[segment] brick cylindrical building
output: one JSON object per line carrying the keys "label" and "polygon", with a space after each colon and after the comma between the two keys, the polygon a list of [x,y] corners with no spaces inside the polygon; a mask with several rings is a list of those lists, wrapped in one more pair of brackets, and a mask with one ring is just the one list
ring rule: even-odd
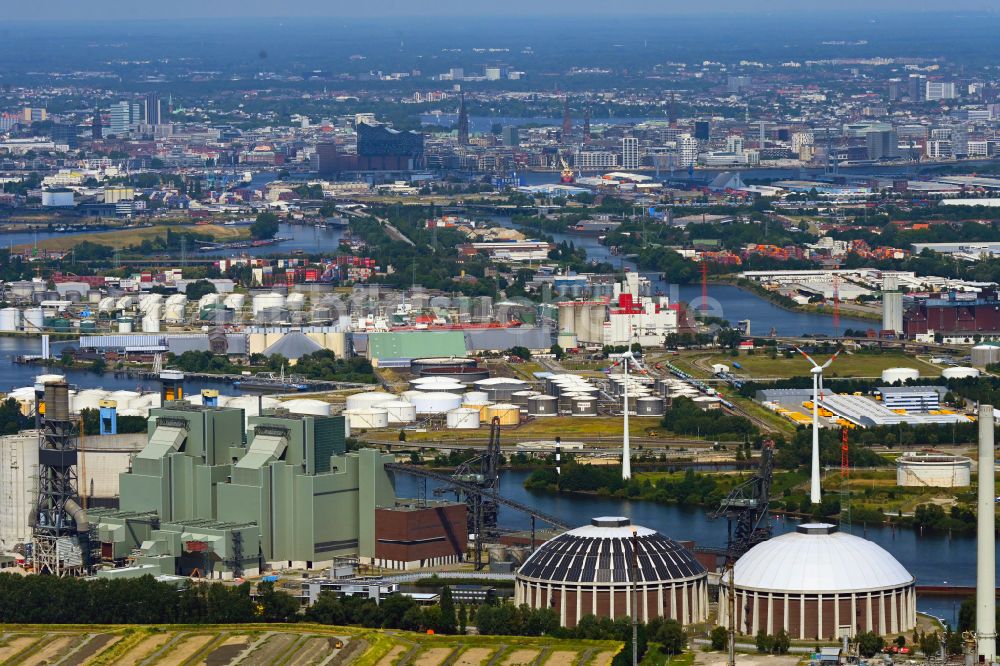
{"label": "brick cylindrical building", "polygon": [[[546,542],[527,558],[515,575],[515,603],[537,608],[550,608],[559,614],[561,626],[574,627],[584,615],[614,618],[629,617],[634,593],[636,597],[638,620],[644,623],[654,617],[673,618],[684,624],[703,622],[708,616],[708,588],[706,571],[684,547],[650,529],[631,525],[628,517],[593,518],[591,525],[568,531]],[[633,581],[633,532],[637,546],[637,574]]]}
{"label": "brick cylindrical building", "polygon": [[[771,635],[783,629],[794,639],[839,639],[845,632],[851,636],[870,631],[883,635],[909,632],[916,624],[916,600],[914,578],[895,558],[875,543],[837,530],[836,526],[824,523],[800,524],[795,532],[787,533],[754,546],[735,563],[734,572],[736,631],[753,636],[762,630]],[[730,606],[727,574],[723,574],[720,590],[719,613],[720,625],[729,626]]]}

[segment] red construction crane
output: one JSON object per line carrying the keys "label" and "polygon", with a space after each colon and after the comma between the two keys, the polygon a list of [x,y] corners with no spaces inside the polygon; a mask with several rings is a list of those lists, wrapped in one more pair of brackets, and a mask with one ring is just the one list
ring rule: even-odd
{"label": "red construction crane", "polygon": [[849,477],[848,429],[846,426],[843,426],[841,432],[841,469],[842,479],[845,480]]}

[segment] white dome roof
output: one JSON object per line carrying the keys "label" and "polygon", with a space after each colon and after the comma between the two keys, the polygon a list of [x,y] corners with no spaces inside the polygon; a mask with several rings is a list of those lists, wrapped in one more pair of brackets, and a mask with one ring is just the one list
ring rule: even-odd
{"label": "white dome roof", "polygon": [[849,534],[837,531],[835,526],[824,523],[800,524],[798,531],[781,535],[756,545],[735,563],[735,585],[739,588],[755,590],[801,593],[850,592],[887,589],[913,584],[914,578],[890,553],[871,541]]}

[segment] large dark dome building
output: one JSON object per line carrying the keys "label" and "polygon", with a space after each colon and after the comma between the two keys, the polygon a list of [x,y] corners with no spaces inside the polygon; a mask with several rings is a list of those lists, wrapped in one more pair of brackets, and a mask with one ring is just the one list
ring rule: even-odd
{"label": "large dark dome building", "polygon": [[707,620],[708,610],[707,572],[684,547],[653,530],[631,525],[628,518],[620,517],[593,518],[590,525],[568,531],[546,542],[527,558],[515,575],[515,603],[537,608],[550,608],[559,613],[561,626],[574,627],[584,615],[618,618],[630,615],[631,595],[633,591],[632,566],[633,533],[638,544],[637,579],[638,620],[644,623],[654,617],[672,618],[686,625]]}

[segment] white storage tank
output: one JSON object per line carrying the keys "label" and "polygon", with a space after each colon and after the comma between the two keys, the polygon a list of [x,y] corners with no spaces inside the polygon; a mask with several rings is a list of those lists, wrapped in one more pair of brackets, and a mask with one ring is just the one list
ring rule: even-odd
{"label": "white storage tank", "polygon": [[558,400],[555,396],[540,395],[528,397],[526,405],[528,414],[535,417],[548,416],[556,416],[558,413]]}
{"label": "white storage tank", "polygon": [[157,303],[151,306],[142,319],[142,326],[143,332],[152,333],[156,333],[160,331],[161,305]]}
{"label": "white storage tank", "polygon": [[971,364],[977,367],[983,367],[1000,362],[1000,346],[993,344],[983,344],[972,347],[971,352]]}
{"label": "white storage tank", "polygon": [[449,392],[462,391],[466,388],[463,384],[451,378],[439,377],[421,377],[410,382],[414,389],[427,392],[432,391],[447,391]]}
{"label": "white storage tank", "polygon": [[119,333],[132,333],[133,329],[133,323],[132,319],[128,318],[123,318],[118,321],[118,329]]}
{"label": "white storage tank", "polygon": [[464,394],[463,401],[464,403],[469,404],[480,405],[489,404],[490,401],[487,393],[483,391],[470,391]]}
{"label": "white storage tank", "polygon": [[450,429],[474,429],[480,427],[481,419],[480,410],[469,408],[458,408],[447,412],[446,419],[446,426]]}
{"label": "white storage tank", "polygon": [[395,399],[395,395],[385,392],[364,392],[348,396],[346,400],[346,410],[352,410],[361,409],[374,406],[381,403],[390,401]]}
{"label": "white storage tank", "polygon": [[99,409],[99,403],[107,397],[110,392],[100,389],[86,389],[78,392],[71,402],[71,411],[78,412],[84,409]]}
{"label": "white storage tank", "polygon": [[906,452],[896,460],[897,470],[897,485],[905,487],[943,487],[947,488],[966,487],[971,486],[971,472],[972,460],[964,456],[940,453]]}
{"label": "white storage tank", "polygon": [[598,402],[595,396],[579,396],[572,399],[570,411],[572,415],[576,417],[591,416],[598,416]]}
{"label": "white storage tank", "polygon": [[29,308],[24,310],[23,315],[23,330],[29,333],[42,331],[44,327],[44,312],[42,308]]}
{"label": "white storage tank", "polygon": [[111,312],[115,309],[116,299],[109,297],[101,298],[98,304],[98,312]]}
{"label": "white storage tank", "polygon": [[942,371],[941,376],[946,379],[955,379],[974,378],[979,377],[980,373],[978,369],[971,367],[949,367]]}
{"label": "white storage tank", "polygon": [[442,414],[457,408],[461,407],[462,396],[456,393],[442,392],[426,392],[418,396],[414,396],[411,401],[415,408],[417,414]]}
{"label": "white storage tank", "polygon": [[131,409],[133,405],[133,401],[139,398],[141,394],[135,391],[119,390],[111,393],[108,397],[108,399],[115,400],[120,414],[122,409]]}
{"label": "white storage tank", "polygon": [[915,380],[919,378],[919,372],[916,368],[900,367],[884,369],[881,374],[881,378],[883,382],[891,385],[896,382],[900,382],[904,383],[909,380]]}
{"label": "white storage tank", "polygon": [[17,308],[9,307],[0,309],[0,331],[7,332],[15,332],[20,330],[21,318],[21,311]]}
{"label": "white storage tank", "polygon": [[245,304],[245,295],[240,293],[231,293],[225,297],[224,302],[225,307],[232,309],[238,312],[241,311]]}
{"label": "white storage tank", "polygon": [[185,321],[185,303],[166,303],[164,314],[164,320],[173,323],[179,323]]}
{"label": "white storage tank", "polygon": [[388,427],[389,423],[388,411],[384,408],[372,407],[367,407],[351,410],[345,412],[348,418],[350,430],[384,429]]}
{"label": "white storage tank", "polygon": [[318,400],[302,398],[289,400],[281,403],[281,406],[294,414],[322,416],[330,416],[331,412],[331,407],[330,403]]}
{"label": "white storage tank", "polygon": [[289,294],[285,302],[287,309],[294,311],[300,311],[304,308],[305,300],[304,294],[296,292],[296,293]]}
{"label": "white storage tank", "polygon": [[220,302],[221,296],[217,293],[210,293],[202,295],[198,302],[198,308],[199,310],[203,309],[208,306],[216,305]]}
{"label": "white storage tank", "polygon": [[143,313],[148,313],[152,308],[160,306],[163,300],[163,296],[160,294],[147,294],[140,299],[138,307],[139,311]]}
{"label": "white storage tank", "polygon": [[166,305],[177,304],[186,304],[187,300],[187,295],[178,293],[168,296],[165,302]]}
{"label": "white storage tank", "polygon": [[382,403],[378,403],[377,407],[385,409],[388,414],[388,420],[390,424],[408,424],[416,421],[416,408],[412,403],[402,400],[393,400]]}
{"label": "white storage tank", "polygon": [[271,308],[275,308],[279,309],[285,307],[285,298],[282,294],[276,293],[254,295],[252,303],[252,311],[253,315],[257,315],[260,311]]}
{"label": "white storage tank", "polygon": [[405,391],[399,396],[404,400],[412,403],[414,399],[425,394],[425,392],[419,390],[411,389],[412,390]]}

